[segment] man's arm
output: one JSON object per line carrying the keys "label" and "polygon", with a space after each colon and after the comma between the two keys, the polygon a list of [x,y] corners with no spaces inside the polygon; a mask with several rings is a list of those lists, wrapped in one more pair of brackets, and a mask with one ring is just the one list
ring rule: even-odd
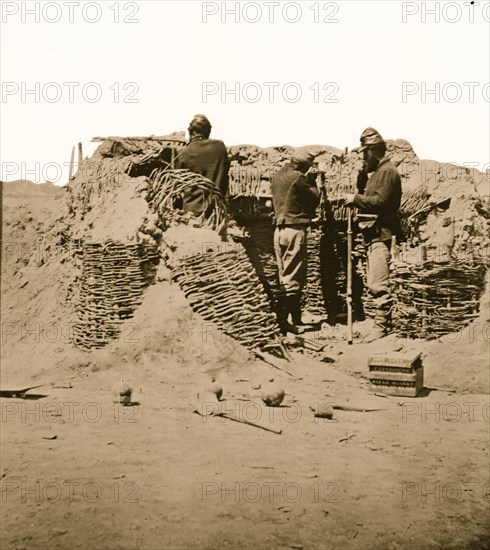
{"label": "man's arm", "polygon": [[377,180],[368,183],[368,186],[374,190],[368,197],[366,194],[358,194],[354,195],[352,203],[359,208],[366,212],[379,213],[391,202],[396,189],[400,184],[400,176],[394,172],[384,171],[380,173],[372,176]]}
{"label": "man's arm", "polygon": [[306,208],[311,214],[313,216],[316,208],[320,201],[320,195],[316,185],[312,183],[310,184],[305,176],[301,175],[295,184],[298,192],[298,196],[300,197],[304,204]]}
{"label": "man's arm", "polygon": [[225,150],[224,171],[224,173],[220,187],[221,193],[222,191],[223,196],[227,197],[229,186],[229,177],[230,161],[227,153],[225,148]]}
{"label": "man's arm", "polygon": [[219,142],[219,147],[220,157],[217,176],[215,182],[222,194],[226,197],[228,192],[229,184],[229,176],[230,162],[227,151],[226,147],[223,142]]}

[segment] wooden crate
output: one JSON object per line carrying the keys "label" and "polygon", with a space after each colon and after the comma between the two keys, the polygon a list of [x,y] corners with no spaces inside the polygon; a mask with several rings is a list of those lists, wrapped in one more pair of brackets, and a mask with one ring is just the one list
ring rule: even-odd
{"label": "wooden crate", "polygon": [[368,360],[370,387],[370,391],[391,395],[409,397],[415,397],[419,394],[423,387],[423,367],[421,359],[421,353],[402,353],[396,352],[389,354],[382,354],[373,356]]}

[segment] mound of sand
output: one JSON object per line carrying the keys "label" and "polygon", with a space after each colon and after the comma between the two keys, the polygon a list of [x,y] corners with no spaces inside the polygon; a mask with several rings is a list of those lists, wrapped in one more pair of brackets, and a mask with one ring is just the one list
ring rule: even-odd
{"label": "mound of sand", "polygon": [[[106,349],[88,353],[75,350],[70,339],[70,325],[76,322],[73,299],[77,289],[79,273],[73,260],[71,238],[82,238],[98,242],[110,239],[126,241],[145,240],[156,242],[162,235],[145,199],[147,190],[146,177],[140,176],[119,181],[117,191],[92,196],[92,202],[84,213],[69,208],[70,201],[65,201],[68,188],[58,188],[50,184],[37,186],[28,181],[4,185],[2,278],[3,370],[24,381],[43,374],[91,363],[91,357],[105,357]],[[165,348],[177,363],[181,354],[193,365],[200,368],[202,356],[209,351],[199,351],[203,342],[203,321],[193,314],[177,288],[169,282],[168,270],[160,269],[160,290],[147,289],[147,297],[135,316],[141,335],[142,347],[147,339],[154,340],[160,354]],[[444,195],[443,189],[452,197],[450,210],[434,217],[439,220],[450,215],[477,239],[488,229],[488,219],[482,206],[484,198],[478,194],[465,171],[457,172],[463,175],[456,185],[445,185],[448,170],[434,179],[431,191]],[[444,385],[446,378],[450,386],[466,389],[486,391],[487,365],[484,355],[485,338],[481,336],[477,343],[457,344],[462,359],[471,351],[477,374],[471,375],[472,383],[468,382],[463,368],[457,370],[459,379],[436,366],[447,364],[449,350],[442,342],[430,343],[430,361],[434,366],[437,385]],[[177,250],[183,256],[202,252],[208,246],[215,250],[223,245],[212,231],[190,227],[183,230],[180,226],[170,228],[163,237],[164,250]],[[231,149],[233,162],[285,163],[293,149],[289,147],[262,149],[252,146],[237,146]],[[225,346],[215,327],[207,327],[217,335],[213,344],[215,351],[209,353],[212,362],[224,363],[233,356],[248,357],[248,353],[231,339]],[[410,145],[401,139],[392,143],[392,152],[397,163],[420,163]],[[186,339],[182,326],[181,313],[192,327],[194,359],[185,351]],[[178,308],[168,307],[154,292],[179,296]],[[325,162],[342,153],[339,149],[319,146]],[[404,182],[417,181],[413,173],[404,177]],[[477,333],[482,335],[487,322],[480,319],[482,328]],[[429,217],[428,228],[435,232],[434,225]],[[455,223],[456,235],[464,234]],[[468,223],[468,219],[473,219],[473,228]],[[158,303],[161,310],[154,310]]]}

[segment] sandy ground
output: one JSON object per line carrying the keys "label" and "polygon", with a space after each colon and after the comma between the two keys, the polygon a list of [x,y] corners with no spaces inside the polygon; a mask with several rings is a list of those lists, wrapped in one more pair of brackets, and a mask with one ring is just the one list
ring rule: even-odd
{"label": "sandy ground", "polygon": [[[45,396],[38,399],[1,399],[1,548],[193,549],[236,548],[296,549],[489,548],[490,534],[488,339],[482,315],[482,331],[435,343],[403,342],[393,336],[375,344],[347,346],[342,327],[318,338],[330,338],[326,352],[335,362],[321,362],[320,358],[294,351],[291,363],[277,361],[290,375],[262,362],[191,312],[177,286],[162,282],[148,289],[144,303],[119,340],[100,350],[87,353],[72,348],[67,333],[55,336],[44,331],[48,322],[63,323],[63,308],[57,305],[70,283],[62,277],[67,265],[29,265],[14,254],[3,263],[2,314],[2,390],[44,384],[29,393]],[[426,387],[438,387],[418,398],[379,397],[368,392],[367,361],[371,353],[398,349],[423,351]],[[55,207],[40,216],[34,205],[13,203],[4,203],[4,242],[30,241],[56,218]],[[259,386],[272,377],[286,389],[284,406],[270,409],[261,404]],[[324,408],[329,404],[381,410],[370,412],[336,411],[333,420],[315,419],[310,408]],[[193,409],[228,413],[283,433],[278,434],[221,418],[199,416]],[[132,407],[114,404],[113,389],[122,378],[134,387]],[[215,369],[224,391],[221,403],[207,393],[209,369]],[[19,215],[19,208],[29,209],[33,218],[23,229],[7,221]],[[362,333],[369,329],[369,322],[355,327]]]}

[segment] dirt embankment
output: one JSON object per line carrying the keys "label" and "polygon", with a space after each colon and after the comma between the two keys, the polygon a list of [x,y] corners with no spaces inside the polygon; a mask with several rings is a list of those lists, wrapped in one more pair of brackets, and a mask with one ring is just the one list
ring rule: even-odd
{"label": "dirt embankment", "polygon": [[[290,363],[279,364],[288,374],[260,361],[192,312],[180,290],[162,269],[159,282],[146,291],[144,302],[123,328],[120,338],[99,351],[83,352],[70,345],[70,323],[77,322],[69,299],[78,281],[68,239],[73,222],[64,206],[64,190],[51,190],[40,198],[25,191],[3,193],[2,316],[2,390],[44,384],[34,392],[47,396],[37,401],[2,399],[2,547],[9,548],[250,548],[440,548],[486,548],[490,535],[488,524],[488,307],[484,308],[473,333],[450,336],[438,343],[407,342],[391,337],[378,344],[347,346],[344,326],[328,328],[328,363],[315,356],[294,352]],[[414,349],[424,353],[426,386],[439,387],[416,399],[372,396],[368,391],[366,367],[369,354],[396,349]],[[230,411],[283,433],[279,435],[218,418],[203,419],[191,411],[196,401],[202,407]],[[267,410],[259,399],[259,386],[273,376],[286,389],[285,407]],[[338,411],[334,422],[314,420],[311,408],[329,403],[382,410],[362,413]],[[113,404],[113,387],[123,378],[133,386],[136,406],[125,410]],[[209,377],[205,372],[214,369],[224,390],[222,403],[211,402],[206,395]],[[369,321],[355,327],[362,334],[369,329]],[[127,215],[134,215],[133,204],[128,204]]]}

